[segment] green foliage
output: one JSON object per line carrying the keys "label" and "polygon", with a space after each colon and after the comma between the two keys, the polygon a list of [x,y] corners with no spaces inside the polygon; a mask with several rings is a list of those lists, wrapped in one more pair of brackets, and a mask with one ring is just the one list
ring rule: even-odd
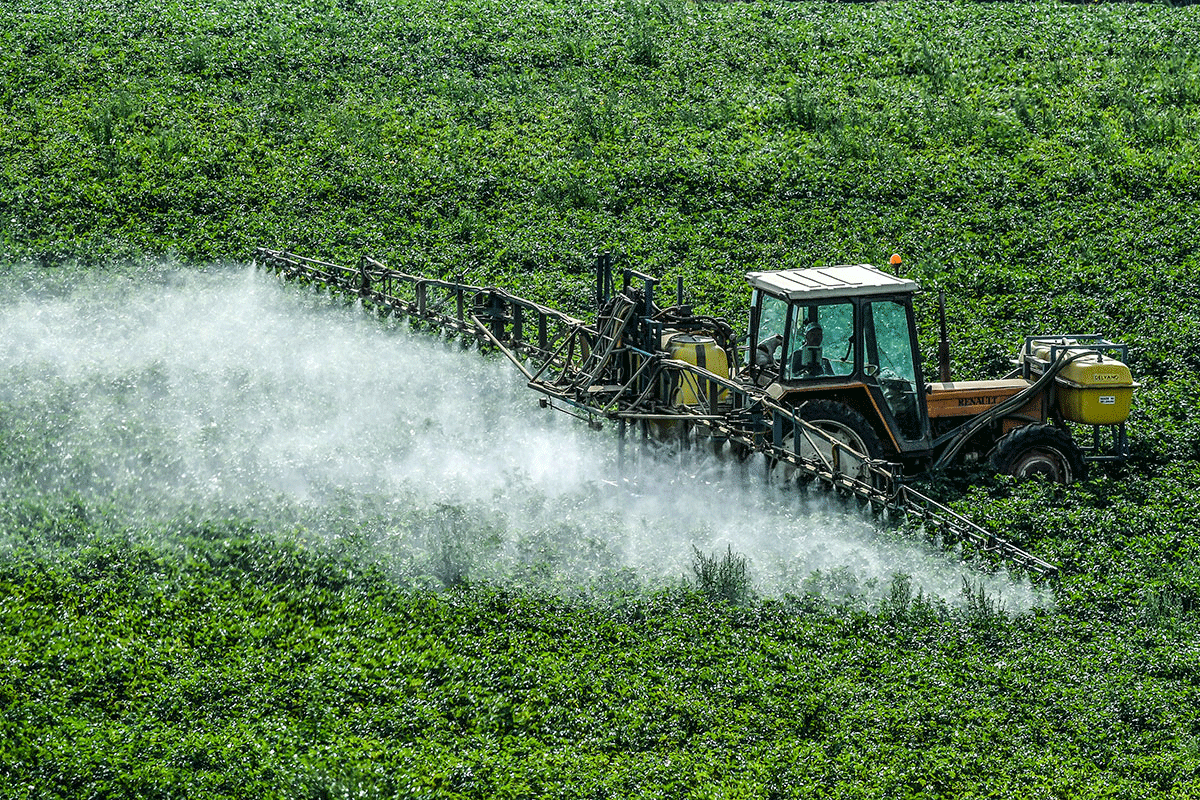
{"label": "green foliage", "polygon": [[440,593],[413,591],[310,545],[274,540],[244,527],[182,519],[169,540],[143,545],[105,523],[99,509],[76,508],[76,544],[0,563],[0,701],[6,705],[0,782],[6,796],[71,797],[218,794],[228,797],[561,794],[692,796],[696,793],[785,796],[879,794],[961,795],[986,791],[1006,796],[1102,793],[1187,795],[1196,788],[1196,661],[1188,612],[1167,598],[1143,619],[1117,622],[1041,613],[1013,619],[973,586],[963,611],[929,604],[899,576],[880,612],[834,613],[781,600],[734,605],[673,588],[617,605],[482,585]]}
{"label": "green foliage", "polygon": [[705,595],[713,599],[732,605],[744,605],[753,599],[752,585],[748,569],[748,558],[741,554],[734,554],[730,545],[724,555],[706,555],[693,545],[692,568],[697,588]]}
{"label": "green foliage", "polygon": [[470,531],[466,529],[467,523],[461,509],[442,505],[438,510],[434,533],[436,541],[432,550],[430,571],[447,587],[464,587],[469,583],[471,554],[469,545]]}
{"label": "green foliage", "polygon": [[[999,323],[1018,325],[1034,318],[1035,307],[1008,283],[1009,272],[1059,274],[1103,260],[1117,283],[1134,279],[1152,253],[1127,233],[1156,237],[1155,256],[1172,265],[1188,252],[1191,138],[1200,109],[1188,12],[1160,8],[911,4],[856,8],[829,4],[580,3],[567,6],[468,4],[472,10],[411,0],[192,8],[188,3],[144,16],[121,4],[103,4],[88,14],[28,0],[5,19],[14,59],[5,63],[0,148],[5,154],[3,253],[12,258],[101,260],[173,251],[189,262],[243,257],[261,241],[353,262],[365,250],[408,267],[448,272],[470,267],[482,277],[570,276],[581,254],[612,247],[653,271],[711,271],[701,307],[724,312],[743,304],[742,270],[850,259],[880,261],[900,249],[924,278],[956,272],[968,297],[1000,284],[1016,304]],[[968,323],[993,317],[994,308],[973,308]]]}
{"label": "green foliage", "polygon": [[[353,263],[364,250],[408,270],[502,283],[570,310],[586,298],[585,254],[613,248],[646,272],[688,276],[690,303],[737,320],[746,308],[745,270],[905,257],[906,273],[948,294],[956,378],[996,377],[1024,334],[1091,329],[1135,344],[1130,364],[1143,383],[1131,423],[1135,460],[1072,488],[995,483],[962,490],[955,507],[1065,568],[1053,609],[1018,616],[968,582],[959,609],[923,596],[898,574],[876,608],[853,602],[840,572],[813,575],[804,597],[755,598],[744,555],[693,553],[697,589],[646,591],[619,570],[605,572],[612,600],[537,582],[538,559],[597,557],[563,530],[527,542],[526,574],[498,574],[463,545],[486,538],[450,507],[387,518],[415,546],[401,553],[372,552],[367,538],[320,539],[288,508],[230,509],[226,515],[136,516],[138,498],[110,497],[100,463],[47,470],[54,430],[26,424],[33,414],[54,415],[63,387],[47,386],[37,407],[0,406],[0,789],[4,797],[812,796],[1193,797],[1200,791],[1199,547],[1193,509],[1200,478],[1196,248],[1200,98],[1196,11],[1162,4],[892,3],[883,4],[360,0],[209,4],[22,0],[0,9],[0,264],[93,265],[164,254],[191,264],[244,257],[260,242]],[[110,431],[110,452],[130,469],[165,463],[134,431]],[[40,270],[25,282],[47,292],[67,271]],[[920,339],[932,363],[934,314],[926,312]],[[130,376],[131,387],[152,386],[161,375]]]}

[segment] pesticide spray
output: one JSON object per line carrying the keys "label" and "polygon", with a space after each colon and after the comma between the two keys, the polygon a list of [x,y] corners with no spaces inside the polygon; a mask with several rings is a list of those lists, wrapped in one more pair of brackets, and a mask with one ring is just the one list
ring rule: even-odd
{"label": "pesticide spray", "polygon": [[964,579],[1017,612],[1050,600],[1006,573],[984,574],[916,538],[887,534],[828,496],[772,486],[710,456],[639,458],[619,466],[614,433],[598,433],[541,408],[510,365],[362,311],[238,265],[201,272],[158,265],[120,272],[64,271],[55,282],[15,277],[0,311],[0,423],[20,451],[0,464],[0,491],[6,501],[36,492],[114,499],[130,516],[129,525],[152,533],[174,514],[240,515],[282,532],[302,529],[319,545],[338,545],[405,581],[441,585],[473,579],[562,591],[642,590],[675,583],[691,575],[698,554],[736,553],[746,557],[755,592],[767,596],[816,591],[831,600],[879,600],[899,576],[926,595],[960,603]]}

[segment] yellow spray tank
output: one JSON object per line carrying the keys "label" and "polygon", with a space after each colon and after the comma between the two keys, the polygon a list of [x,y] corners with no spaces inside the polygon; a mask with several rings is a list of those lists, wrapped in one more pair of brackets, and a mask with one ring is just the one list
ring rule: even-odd
{"label": "yellow spray tank", "polygon": [[[696,333],[667,330],[662,333],[661,348],[669,358],[697,366],[722,377],[730,377],[730,367],[728,355],[718,344],[714,337]],[[685,372],[680,374],[680,379],[671,401],[673,405],[682,406],[697,405],[707,400],[706,392],[701,388],[699,379],[693,374]],[[728,399],[728,390],[722,389],[718,399],[723,402]]]}
{"label": "yellow spray tank", "polygon": [[1116,425],[1125,422],[1129,415],[1133,393],[1140,385],[1133,380],[1129,367],[1111,354],[1115,347],[1125,357],[1124,347],[1101,341],[1096,337],[1036,337],[1028,339],[1022,353],[1022,360],[1034,374],[1040,374],[1061,358],[1070,359],[1055,376],[1055,389],[1058,405],[1064,418],[1070,421],[1092,425]]}

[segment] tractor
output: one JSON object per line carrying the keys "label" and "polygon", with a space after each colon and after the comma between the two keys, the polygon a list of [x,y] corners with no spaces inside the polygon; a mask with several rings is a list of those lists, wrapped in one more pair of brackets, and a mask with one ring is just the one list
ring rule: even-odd
{"label": "tractor", "polygon": [[1083,478],[1090,462],[1124,460],[1129,453],[1125,424],[1136,385],[1125,363],[1127,348],[1094,335],[1028,336],[1009,374],[997,380],[950,381],[944,295],[940,295],[939,381],[927,383],[922,372],[912,300],[921,289],[915,281],[864,264],[748,273],[747,278],[753,290],[746,358],[739,378],[763,388],[772,399],[796,410],[797,415],[857,452],[901,465],[906,473],[921,473],[954,464],[987,464],[996,471],[1020,479],[1036,476],[1064,484]]}

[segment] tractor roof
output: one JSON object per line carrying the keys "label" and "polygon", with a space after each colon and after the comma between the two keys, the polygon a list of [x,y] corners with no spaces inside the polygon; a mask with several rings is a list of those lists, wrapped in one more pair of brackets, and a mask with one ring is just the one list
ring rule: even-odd
{"label": "tractor roof", "polygon": [[747,278],[751,286],[773,295],[792,300],[815,300],[832,298],[886,294],[911,293],[919,290],[919,285],[914,281],[885,273],[870,265],[863,264],[747,273]]}

